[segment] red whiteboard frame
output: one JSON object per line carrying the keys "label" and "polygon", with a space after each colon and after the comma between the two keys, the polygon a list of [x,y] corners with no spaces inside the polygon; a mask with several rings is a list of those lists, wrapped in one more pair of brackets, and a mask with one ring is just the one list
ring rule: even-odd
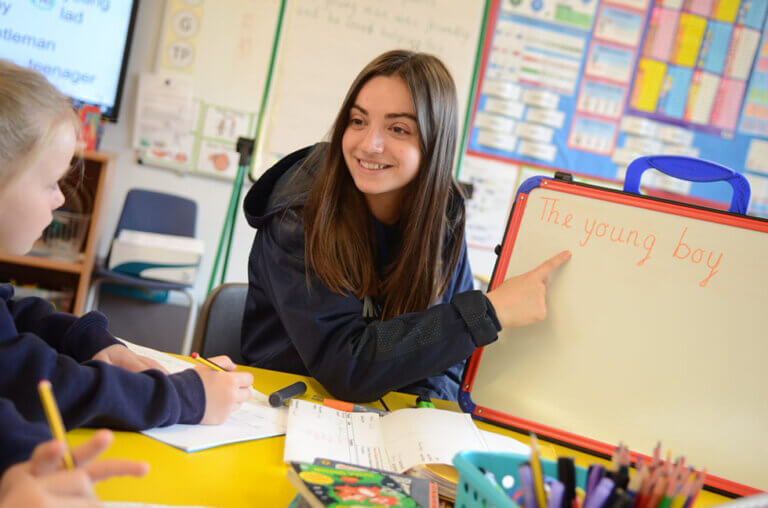
{"label": "red whiteboard frame", "polygon": [[[651,210],[762,232],[768,233],[768,220],[761,219],[689,205],[592,186],[545,178],[540,178],[540,186],[556,191]],[[543,438],[588,452],[607,457],[613,454],[617,446],[538,422],[502,412],[490,407],[477,405],[471,402],[471,394],[482,357],[484,348],[479,348],[469,360],[464,376],[459,397],[462,402],[468,401],[474,408],[471,413],[474,418],[517,430],[530,431]],[[489,289],[493,290],[503,282],[518,236],[519,229],[526,209],[530,188],[526,185],[526,190],[519,190],[509,221]],[[762,493],[762,490],[707,473],[705,485],[709,490],[732,496],[746,496]],[[650,460],[649,456],[631,450],[630,454],[634,463],[640,458]]]}

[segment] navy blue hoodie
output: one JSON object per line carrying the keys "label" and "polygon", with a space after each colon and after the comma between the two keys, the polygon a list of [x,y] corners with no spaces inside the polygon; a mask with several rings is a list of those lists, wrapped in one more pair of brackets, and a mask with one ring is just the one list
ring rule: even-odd
{"label": "navy blue hoodie", "polygon": [[[205,396],[202,381],[194,369],[167,376],[156,369],[135,373],[90,358],[106,347],[120,343],[106,330],[107,320],[101,313],[92,312],[78,318],[70,314],[57,312],[49,302],[38,298],[12,299],[13,287],[9,284],[0,284],[0,398],[10,401],[20,416],[31,422],[45,422],[45,417],[37,392],[37,383],[44,378],[50,380],[67,429],[83,426],[104,426],[118,429],[139,430],[178,423],[197,424],[202,418],[205,407]],[[6,421],[7,413],[0,413],[0,427],[3,431],[14,422]]]}
{"label": "navy blue hoodie", "polygon": [[[304,257],[305,236],[301,212],[316,169],[301,165],[313,149],[326,149],[324,143],[298,151],[284,158],[262,176],[249,191],[243,204],[248,223],[257,230],[249,259],[249,286],[242,331],[242,357],[253,366],[314,376],[335,397],[350,401],[372,401],[394,389],[451,400],[456,400],[465,360],[479,347],[495,341],[500,326],[492,306],[482,292],[472,290],[472,278],[465,246],[455,273],[441,300],[424,312],[406,314],[384,321],[364,316],[364,302],[354,296],[334,293],[313,275],[308,289]],[[395,257],[400,237],[397,228],[373,220],[377,240],[379,269]]]}
{"label": "navy blue hoodie", "polygon": [[0,477],[8,467],[16,463],[28,460],[34,447],[41,442],[53,438],[47,425],[41,422],[31,423],[24,419],[9,400],[0,398]]}

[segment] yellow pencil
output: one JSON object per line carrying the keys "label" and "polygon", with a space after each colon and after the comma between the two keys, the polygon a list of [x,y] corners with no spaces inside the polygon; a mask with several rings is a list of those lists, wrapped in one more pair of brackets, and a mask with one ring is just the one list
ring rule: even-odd
{"label": "yellow pencil", "polygon": [[535,487],[536,495],[539,507],[542,508],[547,506],[547,502],[544,484],[544,478],[539,450],[538,441],[535,434],[531,433],[531,466]]}
{"label": "yellow pencil", "polygon": [[215,370],[226,372],[226,370],[212,362],[204,358],[196,352],[193,352],[191,357],[200,363],[209,367]]}
{"label": "yellow pencil", "polygon": [[48,380],[41,380],[38,385],[38,389],[42,404],[54,439],[64,442],[65,447],[63,461],[67,469],[74,469],[74,461],[67,441],[64,427],[61,416],[52,391],[51,384]]}

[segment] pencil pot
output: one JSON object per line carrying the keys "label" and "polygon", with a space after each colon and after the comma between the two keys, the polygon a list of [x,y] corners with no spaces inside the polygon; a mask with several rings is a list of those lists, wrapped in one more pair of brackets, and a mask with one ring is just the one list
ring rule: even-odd
{"label": "pencil pot", "polygon": [[[467,451],[458,453],[452,461],[459,472],[459,481],[457,488],[456,508],[473,508],[480,507],[515,508],[520,506],[512,500],[510,496],[520,484],[518,473],[518,468],[523,464],[530,461],[529,455],[507,453]],[[542,459],[542,467],[545,477],[557,478],[557,463],[553,461]],[[576,484],[582,488],[586,486],[587,472],[585,468],[576,467]]]}

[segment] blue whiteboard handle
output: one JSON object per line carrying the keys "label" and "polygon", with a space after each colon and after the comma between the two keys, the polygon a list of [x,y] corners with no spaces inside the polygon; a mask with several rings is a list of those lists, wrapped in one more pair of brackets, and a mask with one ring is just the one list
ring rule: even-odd
{"label": "blue whiteboard handle", "polygon": [[729,211],[746,215],[750,199],[751,193],[749,182],[742,174],[716,163],[692,157],[681,156],[654,155],[641,157],[633,161],[628,167],[625,178],[624,191],[639,194],[641,177],[647,169],[655,169],[665,174],[676,178],[693,182],[709,182],[724,181],[730,184],[733,190],[733,195]]}

